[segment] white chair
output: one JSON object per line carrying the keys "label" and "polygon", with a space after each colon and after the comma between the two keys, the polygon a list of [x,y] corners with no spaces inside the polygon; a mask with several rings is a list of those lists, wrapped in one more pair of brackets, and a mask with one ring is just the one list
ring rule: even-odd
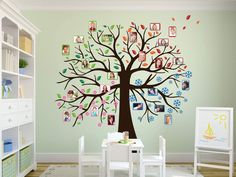
{"label": "white chair", "polygon": [[132,177],[133,175],[133,165],[132,158],[131,145],[127,145],[115,143],[109,143],[107,149],[107,177],[110,177],[111,175],[111,170],[112,172],[112,177],[113,175],[115,170],[121,171],[125,170],[129,172],[129,177]]}
{"label": "white chair", "polygon": [[142,164],[142,168],[144,176],[145,176],[145,170],[146,166],[159,166],[160,168],[160,177],[165,177],[166,175],[166,141],[161,135],[159,138],[159,155],[157,156],[143,156]]}
{"label": "white chair", "polygon": [[79,168],[79,177],[83,177],[85,175],[83,169],[84,166],[95,166],[99,167],[99,177],[102,177],[102,158],[99,156],[85,155],[84,152],[84,136],[83,136],[79,138],[79,162],[78,166]]}
{"label": "white chair", "polygon": [[108,132],[107,137],[108,142],[117,142],[123,139],[123,133],[119,132],[111,132],[113,133],[109,133]]}

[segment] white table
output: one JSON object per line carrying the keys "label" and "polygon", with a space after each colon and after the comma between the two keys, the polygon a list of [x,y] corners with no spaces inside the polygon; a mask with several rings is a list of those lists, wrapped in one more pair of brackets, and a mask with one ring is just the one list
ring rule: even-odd
{"label": "white table", "polygon": [[[132,151],[137,151],[137,152],[139,155],[139,176],[142,177],[143,177],[142,167],[143,151],[144,146],[141,140],[139,139],[130,139],[131,141],[132,146],[131,144]],[[102,165],[103,169],[103,174],[101,175],[106,176],[106,171],[106,158],[107,144],[109,143],[107,139],[104,139],[101,145],[102,149],[102,161],[103,161]]]}

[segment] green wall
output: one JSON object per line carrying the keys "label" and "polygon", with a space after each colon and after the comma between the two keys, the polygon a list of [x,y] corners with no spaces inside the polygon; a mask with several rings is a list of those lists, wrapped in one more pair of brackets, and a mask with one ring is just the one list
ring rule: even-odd
{"label": "green wall", "polygon": [[[193,152],[194,142],[195,110],[196,106],[215,106],[236,107],[236,81],[235,77],[236,55],[235,56],[236,47],[235,43],[236,37],[236,12],[213,11],[209,12],[193,11],[195,12],[171,11],[106,11],[27,11],[23,14],[41,30],[37,38],[37,44],[36,48],[37,62],[36,80],[37,84],[37,153],[71,153],[77,151],[77,140],[80,135],[85,135],[86,141],[86,149],[90,152],[97,152],[101,151],[100,145],[102,140],[108,131],[115,131],[117,127],[107,127],[101,128],[97,127],[96,120],[89,119],[84,121],[82,126],[72,127],[62,122],[62,113],[57,108],[55,103],[56,93],[62,93],[63,86],[55,83],[61,79],[58,73],[63,69],[63,58],[61,55],[61,45],[65,43],[69,43],[73,46],[73,34],[87,35],[88,21],[95,18],[99,24],[121,24],[127,27],[132,20],[139,24],[148,24],[156,21],[162,23],[162,28],[165,29],[170,25],[176,24],[179,31],[175,42],[180,48],[187,64],[193,73],[191,81],[191,89],[187,95],[189,101],[183,106],[184,114],[173,114],[173,125],[169,126],[163,125],[163,118],[157,118],[154,122],[150,124],[145,121],[141,123],[135,118],[134,123],[138,137],[141,138],[145,146],[145,152],[155,152],[157,148],[158,137],[161,133],[167,140],[167,151],[175,153]],[[191,20],[186,22],[185,18],[188,13],[192,15]],[[181,30],[184,24],[188,27],[185,31]],[[171,21],[172,16],[176,18],[176,22]],[[200,20],[200,25],[196,24],[196,20]],[[135,112],[132,116],[137,117]]]}

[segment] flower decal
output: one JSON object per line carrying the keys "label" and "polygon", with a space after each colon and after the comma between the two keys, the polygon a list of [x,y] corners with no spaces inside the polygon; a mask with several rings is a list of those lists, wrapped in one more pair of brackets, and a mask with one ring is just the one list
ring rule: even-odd
{"label": "flower decal", "polygon": [[162,79],[159,75],[156,79],[157,82],[161,82],[162,80]]}
{"label": "flower decal", "polygon": [[180,100],[174,100],[174,103],[173,104],[177,107],[179,107],[181,104]]}
{"label": "flower decal", "polygon": [[132,102],[136,101],[136,99],[135,95],[130,95],[129,100]]}
{"label": "flower decal", "polygon": [[181,91],[177,91],[176,94],[177,96],[181,96],[182,94],[182,92]]}
{"label": "flower decal", "polygon": [[168,108],[167,111],[167,112],[171,114],[172,112],[173,114],[173,109],[172,108]]}
{"label": "flower decal", "polygon": [[191,71],[187,71],[185,74],[185,77],[190,78],[192,77],[192,72]]}
{"label": "flower decal", "polygon": [[167,94],[169,93],[169,89],[166,87],[165,87],[161,89],[162,93],[166,95]]}
{"label": "flower decal", "polygon": [[136,81],[135,79],[135,85],[137,86],[141,86],[142,84],[142,80],[141,79],[137,79]]}
{"label": "flower decal", "polygon": [[149,116],[148,119],[149,122],[155,121],[153,120],[155,119],[154,116]]}

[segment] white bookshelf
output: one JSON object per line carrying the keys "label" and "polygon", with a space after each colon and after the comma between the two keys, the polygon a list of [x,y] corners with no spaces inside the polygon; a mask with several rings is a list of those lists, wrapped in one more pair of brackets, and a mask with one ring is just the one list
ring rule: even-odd
{"label": "white bookshelf", "polygon": [[[35,104],[36,100],[35,93],[35,38],[39,30],[24,17],[20,13],[20,12],[12,3],[5,0],[1,0],[0,7],[0,27],[2,32],[0,36],[0,59],[1,57],[0,66],[0,79],[2,84],[0,98],[0,171],[0,177],[4,177],[3,172],[5,165],[3,168],[4,161],[12,157],[16,161],[15,168],[17,177],[22,177],[29,173],[32,170],[36,169],[35,146],[36,148],[35,127],[35,122],[36,118],[35,113]],[[24,150],[29,147],[31,147],[30,155],[28,160],[29,164],[22,170],[20,162],[24,160],[22,155]],[[24,59],[28,64],[23,75],[20,71],[19,66],[20,59]],[[9,140],[12,142],[12,150],[8,152],[4,152],[4,141]],[[22,46],[21,40],[21,36],[28,41],[30,45]],[[3,82],[8,86],[3,87]],[[4,94],[3,89],[8,92]]]}

